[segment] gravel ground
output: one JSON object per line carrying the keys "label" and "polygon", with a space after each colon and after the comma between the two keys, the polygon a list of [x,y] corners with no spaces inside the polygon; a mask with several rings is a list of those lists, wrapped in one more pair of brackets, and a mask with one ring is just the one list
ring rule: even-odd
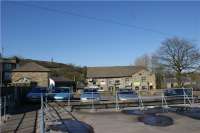
{"label": "gravel ground", "polygon": [[196,120],[188,117],[183,116],[173,113],[161,113],[174,119],[174,124],[170,126],[165,127],[161,127],[153,126],[146,125],[140,122],[138,122],[137,116],[131,115],[127,115],[120,112],[110,111],[87,112],[80,111],[77,111],[73,113],[78,119],[84,121],[94,127],[95,133],[148,133],[195,133],[199,133],[200,129],[200,120]]}

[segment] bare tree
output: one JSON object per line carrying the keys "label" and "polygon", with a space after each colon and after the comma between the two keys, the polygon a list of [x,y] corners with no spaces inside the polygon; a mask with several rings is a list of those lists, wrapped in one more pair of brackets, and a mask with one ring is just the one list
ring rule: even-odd
{"label": "bare tree", "polygon": [[158,52],[159,61],[165,68],[173,70],[176,74],[176,77],[179,88],[180,87],[183,85],[182,80],[183,71],[184,72],[190,71],[195,69],[199,66],[200,62],[200,52],[198,48],[194,44],[189,41],[175,37],[174,38],[168,39],[163,42]]}
{"label": "bare tree", "polygon": [[144,67],[148,69],[151,67],[151,57],[149,55],[145,54],[146,55],[143,55],[137,58],[134,63],[135,66],[140,66]]}
{"label": "bare tree", "polygon": [[151,58],[151,69],[154,74],[155,74],[156,80],[156,87],[157,89],[161,89],[164,88],[164,77],[165,73],[164,66],[163,65],[159,63],[159,57],[158,59],[157,55],[152,55]]}

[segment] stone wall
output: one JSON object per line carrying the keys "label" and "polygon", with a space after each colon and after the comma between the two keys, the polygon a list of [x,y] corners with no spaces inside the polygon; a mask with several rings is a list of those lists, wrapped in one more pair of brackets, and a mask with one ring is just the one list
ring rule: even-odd
{"label": "stone wall", "polygon": [[155,74],[151,73],[152,72],[145,70],[141,70],[143,71],[140,71],[136,73],[132,76],[133,78],[133,88],[138,89],[156,89],[156,83]]}
{"label": "stone wall", "polygon": [[[96,85],[102,88],[103,90],[108,91],[112,91],[115,87],[118,88],[127,88],[140,89],[140,90],[145,88],[146,89],[156,89],[156,85],[155,74],[152,73],[146,70],[142,70],[129,77],[110,78],[99,78],[87,79],[88,83],[88,86]],[[94,83],[96,84],[93,84]]]}
{"label": "stone wall", "polygon": [[[121,77],[117,78],[93,78],[91,82],[91,79],[87,79],[88,85],[89,86],[91,86],[96,85],[100,87],[104,90],[107,91],[111,91],[115,88],[131,88],[132,86],[132,77]],[[96,82],[95,83],[95,84],[92,83]]]}
{"label": "stone wall", "polygon": [[31,82],[36,82],[37,84],[37,86],[44,87],[48,87],[49,77],[49,76],[48,72],[13,72],[12,75],[12,82],[15,82],[21,79],[22,78],[27,78],[31,79]]}

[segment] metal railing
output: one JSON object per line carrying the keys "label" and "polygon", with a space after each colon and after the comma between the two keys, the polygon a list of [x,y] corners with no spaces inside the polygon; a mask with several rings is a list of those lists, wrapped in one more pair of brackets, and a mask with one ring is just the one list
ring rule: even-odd
{"label": "metal railing", "polygon": [[162,94],[162,107],[164,112],[164,109],[168,109],[168,104],[166,98],[164,94],[164,91]]}
{"label": "metal railing", "polygon": [[43,94],[41,94],[41,106],[39,116],[40,114],[39,125],[40,129],[40,133],[45,133],[45,116],[44,105],[44,101],[43,97],[44,99]]}
{"label": "metal railing", "polygon": [[[188,105],[187,104],[186,102],[188,102],[191,107],[192,105],[193,103],[194,105],[194,100],[193,91],[193,87],[192,90],[191,99],[190,98],[187,93],[186,94],[185,88],[181,88],[183,89],[184,97],[184,106]],[[192,99],[192,101],[190,100]]]}
{"label": "metal railing", "polygon": [[116,112],[117,111],[120,109],[118,101],[118,92],[116,90],[115,97],[115,101],[116,105],[115,103]]}
{"label": "metal railing", "polygon": [[8,95],[6,96],[0,97],[0,124],[2,124],[2,122],[6,122],[7,120],[9,111],[11,111],[11,109],[15,104],[15,102],[14,95]]}
{"label": "metal railing", "polygon": [[[48,101],[48,94],[42,95],[41,93],[41,97],[40,102],[41,100],[41,105],[39,117],[39,132],[41,133],[45,133],[48,129],[48,125],[53,123],[56,122],[60,122],[62,121],[63,123],[63,119],[61,118],[62,114],[64,117],[65,113],[66,113],[73,117],[73,119],[78,120],[69,112],[71,111],[67,109],[66,106],[63,106],[58,103],[60,102],[52,102]],[[67,103],[67,107],[70,106],[70,98],[69,98],[64,101]],[[54,106],[55,103],[55,108]],[[65,125],[64,122],[63,124]]]}
{"label": "metal railing", "polygon": [[[94,95],[92,92],[90,97],[87,102],[83,101],[80,99],[71,99],[71,96],[68,96],[65,100],[61,100],[62,102],[61,104],[68,107],[69,111],[73,110],[75,108],[89,109],[93,110],[103,108],[114,107],[116,110],[117,111],[122,107],[136,107],[136,106],[141,109],[143,109],[154,106],[161,106],[163,108],[167,108],[172,104],[184,104],[186,107],[186,103],[191,105],[194,103],[193,92],[191,88],[191,95],[189,95],[185,88],[182,88],[181,93],[183,89],[183,93],[184,94],[171,96],[165,95],[165,90],[155,90],[151,91],[147,90],[142,90],[137,92],[138,95],[137,96],[134,100],[122,101],[119,98],[117,93],[119,93],[116,90],[115,95],[110,96],[108,97],[112,99],[104,100],[106,99],[96,100]],[[47,96],[52,94],[51,93],[48,93],[45,99],[46,102],[48,100],[47,97]],[[75,95],[75,93],[71,93],[70,95]],[[138,101],[138,106],[136,105],[137,103]]]}
{"label": "metal railing", "polygon": [[139,106],[140,110],[143,110],[145,108],[143,102],[142,98],[139,92],[138,94],[138,98]]}
{"label": "metal railing", "polygon": [[[164,90],[160,90],[158,91],[152,91],[151,90],[152,94],[150,97],[150,95],[146,97],[141,95],[139,91],[137,97],[134,101],[133,99],[133,104],[137,103],[136,100],[138,101],[138,108],[142,110],[149,107],[146,105],[145,104],[145,100],[150,100],[150,102],[152,98],[151,96],[155,96],[156,99],[160,106],[164,109],[168,108],[169,106],[168,98],[170,97],[166,96],[164,92],[166,91]],[[40,119],[40,124],[39,122],[40,128],[40,132],[43,133],[45,132],[46,125],[47,119],[51,121],[54,120],[59,120],[58,116],[57,115],[48,105],[48,98],[47,98],[51,93],[47,94],[46,95],[46,96],[41,95],[41,100]],[[194,103],[193,90],[192,88],[191,91],[191,95],[187,93],[185,88],[181,88],[183,89],[183,95],[179,95],[177,96],[181,96],[181,100],[184,105],[185,107],[186,105],[187,104],[191,105]],[[115,108],[117,112],[118,111],[120,110],[120,105],[124,103],[122,102],[120,102],[118,97],[118,93],[117,90],[115,94],[113,97],[113,104],[115,104]],[[73,102],[79,102],[80,106],[81,104],[81,100],[72,100],[70,96],[68,96],[68,98],[64,100],[65,105],[68,109],[72,107],[73,105],[72,101]],[[94,110],[95,108],[95,106],[103,104],[103,101],[101,104],[101,100],[97,105],[96,102],[94,100],[94,96],[92,92],[92,98],[91,98],[89,103],[85,105],[89,105],[90,109]],[[58,109],[60,110],[56,113],[61,113],[66,112],[66,111],[66,109]],[[4,106],[6,105],[2,104],[0,104]],[[73,95],[72,93],[69,95]],[[68,110],[67,111],[70,111],[72,110]],[[148,93],[150,94],[149,91]],[[157,94],[156,96],[154,95]],[[176,99],[176,96],[175,97]],[[52,113],[53,112],[55,113]]]}

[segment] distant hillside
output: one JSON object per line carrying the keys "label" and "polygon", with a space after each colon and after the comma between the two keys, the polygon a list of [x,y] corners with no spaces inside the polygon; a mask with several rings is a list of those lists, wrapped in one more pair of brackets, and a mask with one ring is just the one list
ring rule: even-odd
{"label": "distant hillside", "polygon": [[74,80],[74,77],[76,81],[81,81],[85,80],[86,74],[86,69],[85,67],[81,67],[70,64],[57,63],[55,62],[43,61],[28,59],[20,59],[19,62],[20,65],[23,65],[30,62],[34,62],[38,63],[38,64],[50,69],[51,71],[51,76],[63,76],[69,79]]}

